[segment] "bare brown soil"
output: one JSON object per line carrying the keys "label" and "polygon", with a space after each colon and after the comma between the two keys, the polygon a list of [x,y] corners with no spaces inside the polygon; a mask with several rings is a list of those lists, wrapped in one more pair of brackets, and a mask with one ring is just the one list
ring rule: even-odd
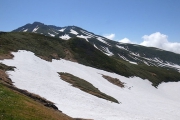
{"label": "bare brown soil", "polygon": [[67,49],[64,49],[64,51],[66,55],[64,59],[74,62],[76,62],[78,61],[74,59],[74,55]]}
{"label": "bare brown soil", "polygon": [[0,69],[0,81],[2,81],[6,83],[6,84],[13,85],[11,80],[5,72],[5,71]]}
{"label": "bare brown soil", "polygon": [[125,83],[120,81],[119,79],[110,77],[110,76],[103,75],[103,79],[104,78],[109,81],[109,82],[122,88],[126,87],[124,85]]}
{"label": "bare brown soil", "polygon": [[155,73],[149,72],[151,75],[152,76],[157,76]]}
{"label": "bare brown soil", "polygon": [[10,54],[6,54],[0,55],[0,60],[9,59],[11,59],[15,56],[13,54],[9,53]]}

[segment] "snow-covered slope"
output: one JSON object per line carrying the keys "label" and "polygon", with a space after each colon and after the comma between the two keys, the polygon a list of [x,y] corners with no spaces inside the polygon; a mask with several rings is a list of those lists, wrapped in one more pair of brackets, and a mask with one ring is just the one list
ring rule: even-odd
{"label": "snow-covered slope", "polygon": [[[14,83],[18,88],[24,89],[37,94],[55,103],[56,106],[66,114],[73,117],[79,118],[86,118],[98,120],[180,120],[180,82],[172,83],[164,83],[160,84],[158,88],[153,87],[149,81],[136,77],[127,78],[116,74],[93,68],[89,67],[73,62],[68,61],[63,59],[59,60],[53,60],[52,62],[48,62],[37,57],[31,52],[21,50],[13,53],[14,57],[13,59],[5,60],[1,60],[1,62],[7,65],[14,66],[16,67],[15,71],[8,71],[7,73]],[[91,95],[71,86],[69,83],[62,81],[57,72],[65,72],[70,73],[91,83],[101,91],[113,97],[118,100],[120,104],[110,102],[106,100]],[[125,88],[121,88],[114,85],[110,83],[102,77],[102,74],[116,78],[126,83]]]}

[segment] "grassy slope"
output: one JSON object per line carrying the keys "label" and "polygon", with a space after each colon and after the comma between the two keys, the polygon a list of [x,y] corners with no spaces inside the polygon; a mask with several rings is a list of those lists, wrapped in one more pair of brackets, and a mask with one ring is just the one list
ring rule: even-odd
{"label": "grassy slope", "polygon": [[141,78],[150,80],[153,84],[155,86],[156,86],[163,81],[167,82],[170,81],[179,81],[180,79],[180,74],[176,71],[170,69],[168,70],[162,68],[149,66],[145,65],[134,65],[124,61],[115,58],[109,57],[93,47],[93,45],[87,42],[83,39],[77,38],[73,38],[67,41],[62,40],[58,38],[48,37],[39,34],[31,33],[0,33],[0,55],[6,54],[12,51],[22,50],[26,50],[34,52],[37,56],[40,56],[46,59],[50,60],[53,58],[64,58],[68,55],[63,51],[67,50],[72,54],[71,57],[80,63],[86,65],[116,73],[127,77],[136,76],[141,77]]}
{"label": "grassy slope", "polygon": [[64,114],[58,111],[56,111],[50,108],[48,108],[41,104],[37,102],[22,94],[12,90],[6,87],[2,84],[0,82],[0,119],[3,120],[71,120],[73,119]]}
{"label": "grassy slope", "polygon": [[56,58],[54,54],[56,54],[58,58],[59,57],[64,57],[63,47],[61,43],[64,41],[57,38],[49,37],[48,37],[41,35],[33,33],[1,33],[0,36],[0,46],[1,44],[0,51],[0,55],[9,53],[9,51],[26,50],[34,52],[37,56],[43,56],[47,58],[48,59]]}

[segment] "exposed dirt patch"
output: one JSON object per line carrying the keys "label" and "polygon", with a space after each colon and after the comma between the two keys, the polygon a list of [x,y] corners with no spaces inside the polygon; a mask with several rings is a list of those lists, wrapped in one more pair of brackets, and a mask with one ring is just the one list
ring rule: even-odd
{"label": "exposed dirt patch", "polygon": [[78,61],[74,59],[74,55],[67,49],[64,49],[64,51],[65,55],[66,55],[64,59],[74,62],[76,62]]}
{"label": "exposed dirt patch", "polygon": [[117,103],[119,103],[116,99],[110,96],[105,94],[106,93],[103,93],[95,87],[90,83],[84,80],[73,75],[68,73],[64,73],[60,72],[59,74],[62,80],[63,80],[71,84],[73,85],[71,86],[73,86],[80,89],[81,90],[85,92],[100,98],[104,99]]}
{"label": "exposed dirt patch", "polygon": [[109,82],[122,88],[126,87],[125,86],[124,84],[126,83],[120,81],[119,79],[110,77],[111,76],[102,75],[102,77],[109,81]]}
{"label": "exposed dirt patch", "polygon": [[155,73],[149,72],[151,75],[152,76],[157,76]]}
{"label": "exposed dirt patch", "polygon": [[8,53],[10,54],[4,54],[0,55],[0,60],[8,59],[12,59],[14,56],[15,55]]}
{"label": "exposed dirt patch", "polygon": [[12,81],[5,72],[5,71],[0,69],[0,81],[2,81],[10,85],[14,85],[12,83]]}
{"label": "exposed dirt patch", "polygon": [[60,59],[57,53],[55,53],[51,54],[49,57],[45,56],[41,56],[39,55],[37,56],[44,60],[51,62],[52,62],[52,59],[60,60]]}
{"label": "exposed dirt patch", "polygon": [[52,59],[49,58],[45,56],[37,56],[40,58],[47,61],[52,62]]}

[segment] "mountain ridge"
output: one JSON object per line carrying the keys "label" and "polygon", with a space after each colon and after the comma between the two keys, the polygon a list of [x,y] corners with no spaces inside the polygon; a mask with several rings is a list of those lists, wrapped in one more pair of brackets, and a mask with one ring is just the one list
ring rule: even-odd
{"label": "mountain ridge", "polygon": [[[127,77],[138,76],[141,78],[150,80],[152,82],[153,86],[157,86],[162,82],[175,81],[179,81],[180,79],[180,75],[178,71],[176,69],[160,67],[156,66],[149,66],[145,64],[133,64],[129,62],[122,59],[118,59],[117,57],[113,56],[109,56],[105,54],[100,50],[95,47],[89,42],[82,38],[75,37],[68,40],[64,40],[60,38],[53,37],[41,35],[42,34],[23,32],[12,32],[8,33],[5,33],[1,35],[0,36],[0,42],[1,46],[0,51],[0,55],[9,55],[11,51],[25,50],[30,51],[35,53],[35,55],[43,59],[50,61],[52,61],[52,59],[59,59],[63,58],[68,60],[72,60],[82,64],[100,69],[102,69],[122,75]],[[120,50],[122,49],[117,49]]]}
{"label": "mountain ridge", "polygon": [[[105,54],[109,56],[112,56],[117,58],[118,59],[124,60],[129,62],[133,64],[145,64],[151,66],[155,66],[169,68],[173,68],[177,70],[178,71],[180,71],[180,67],[175,67],[180,65],[180,54],[175,53],[168,51],[167,51],[152,47],[147,47],[139,45],[134,44],[122,43],[116,41],[110,40],[104,37],[93,33],[76,26],[56,27],[58,26],[52,25],[46,25],[42,23],[38,22],[34,22],[29,28],[29,24],[28,24],[19,28],[15,30],[12,31],[15,32],[30,32],[42,34],[46,36],[49,36],[59,38],[66,40],[67,40],[73,37],[83,38],[84,39],[90,43],[96,48]],[[39,25],[41,27],[36,27]],[[33,25],[33,30],[32,28]]]}

